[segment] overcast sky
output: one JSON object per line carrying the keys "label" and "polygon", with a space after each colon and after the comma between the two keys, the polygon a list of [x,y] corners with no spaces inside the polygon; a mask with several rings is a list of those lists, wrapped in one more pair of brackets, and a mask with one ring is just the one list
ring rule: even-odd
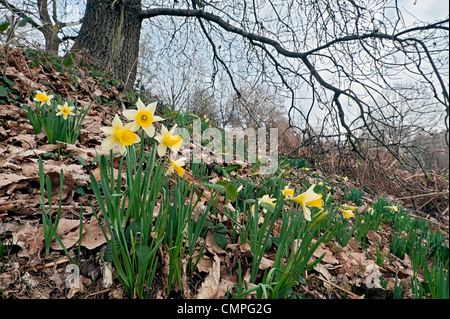
{"label": "overcast sky", "polygon": [[403,12],[403,16],[405,20],[408,24],[416,18],[420,20],[429,22],[435,20],[439,20],[443,19],[447,17],[449,13],[449,4],[448,0],[399,0],[398,3]]}

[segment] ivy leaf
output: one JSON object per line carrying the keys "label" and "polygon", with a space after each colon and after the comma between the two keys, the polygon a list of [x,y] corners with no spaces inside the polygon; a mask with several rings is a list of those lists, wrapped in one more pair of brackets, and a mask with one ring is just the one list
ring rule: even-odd
{"label": "ivy leaf", "polygon": [[8,97],[8,92],[7,88],[0,85],[0,98],[1,96]]}
{"label": "ivy leaf", "polygon": [[214,232],[214,239],[216,243],[221,249],[225,249],[228,244],[228,241],[226,237],[222,234],[216,232],[215,234]]}
{"label": "ivy leaf", "polygon": [[225,169],[227,173],[229,173],[233,171],[241,170],[242,169],[242,165],[238,164],[230,164],[232,165],[228,165]]}
{"label": "ivy leaf", "polygon": [[64,60],[63,65],[67,67],[73,65],[73,55],[69,55],[67,59]]}
{"label": "ivy leaf", "polygon": [[224,234],[229,233],[229,231],[222,223],[218,223],[215,228],[215,230],[217,233]]}
{"label": "ivy leaf", "polygon": [[18,23],[18,27],[24,27],[30,20],[31,22],[31,18],[27,17],[25,17]]}
{"label": "ivy leaf", "polygon": [[9,22],[5,22],[5,23],[0,24],[0,32],[4,32],[8,28],[10,24]]}
{"label": "ivy leaf", "polygon": [[226,188],[225,186],[218,184],[213,184],[206,183],[202,184],[202,185],[218,192],[222,194],[223,194]]}
{"label": "ivy leaf", "polygon": [[224,192],[231,200],[233,203],[236,199],[238,194],[237,189],[237,187],[230,183],[226,181],[219,181],[215,184],[218,185],[225,187]]}

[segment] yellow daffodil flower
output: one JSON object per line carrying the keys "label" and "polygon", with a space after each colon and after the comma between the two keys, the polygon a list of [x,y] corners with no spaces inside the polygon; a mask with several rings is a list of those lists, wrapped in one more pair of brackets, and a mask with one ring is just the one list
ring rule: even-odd
{"label": "yellow daffodil flower", "polygon": [[177,125],[174,125],[172,129],[169,132],[167,129],[164,125],[162,125],[161,130],[161,134],[155,137],[159,144],[157,150],[160,157],[164,156],[167,149],[168,148],[175,150],[181,147],[183,141],[181,136],[177,135],[174,136],[173,134],[175,130]]}
{"label": "yellow daffodil flower", "polygon": [[140,138],[134,133],[133,128],[135,128],[132,123],[128,123],[124,127],[117,113],[112,123],[112,127],[102,127],[101,129],[107,136],[102,143],[102,150],[110,150],[117,146],[118,146],[119,150],[122,155],[126,154],[126,146],[132,145],[136,142],[140,142]]}
{"label": "yellow daffodil flower", "polygon": [[55,95],[49,95],[44,91],[45,92],[39,91],[37,91],[34,100],[35,101],[41,102],[41,104],[45,104],[50,105],[50,102],[54,96]]}
{"label": "yellow daffodil flower", "polygon": [[319,182],[318,185],[319,186],[323,186],[323,182]]}
{"label": "yellow daffodil flower", "polygon": [[[268,195],[265,195],[258,199],[258,206],[262,203],[266,203],[270,204],[274,206],[276,206],[276,203],[273,202],[277,200]],[[251,209],[250,209],[252,214],[254,214],[254,205],[252,205]],[[264,213],[268,212],[267,211],[267,209],[263,209]]]}
{"label": "yellow daffodil flower", "polygon": [[185,165],[185,158],[181,158],[177,160],[174,160],[170,158],[169,159],[171,163],[166,173],[166,175],[173,173],[173,171],[177,171],[175,172],[180,176],[181,176],[185,173],[185,169],[184,169],[181,167]]}
{"label": "yellow daffodil flower", "polygon": [[343,176],[343,181],[346,182],[349,180],[346,176],[344,178]]}
{"label": "yellow daffodil flower", "polygon": [[398,212],[399,208],[398,210],[398,206],[394,205],[390,206],[384,206],[384,208],[386,208],[390,209],[395,212]]}
{"label": "yellow daffodil flower", "polygon": [[294,195],[294,189],[287,188],[289,187],[288,185],[282,190],[281,191],[285,197],[293,197]]}
{"label": "yellow daffodil flower", "polygon": [[123,114],[128,120],[132,121],[132,130],[137,131],[141,127],[146,133],[149,137],[153,137],[155,133],[155,128],[152,124],[155,122],[163,120],[163,118],[154,115],[156,107],[158,102],[151,103],[146,106],[139,98],[136,104],[138,110],[124,110]]}
{"label": "yellow daffodil flower", "polygon": [[67,120],[69,116],[75,116],[75,114],[71,112],[74,110],[74,106],[69,107],[67,102],[65,102],[63,106],[61,105],[57,105],[58,110],[60,111],[55,114],[58,116],[62,115],[65,121],[66,120]]}
{"label": "yellow daffodil flower", "polygon": [[311,221],[311,212],[308,206],[312,207],[316,207],[320,209],[323,209],[323,204],[322,195],[320,194],[315,193],[314,190],[315,185],[313,184],[307,191],[295,197],[291,197],[287,199],[295,202],[301,204],[305,217],[306,220]]}
{"label": "yellow daffodil flower", "polygon": [[341,211],[343,214],[345,218],[350,219],[352,217],[354,217],[354,214],[352,210],[345,209],[341,209]]}

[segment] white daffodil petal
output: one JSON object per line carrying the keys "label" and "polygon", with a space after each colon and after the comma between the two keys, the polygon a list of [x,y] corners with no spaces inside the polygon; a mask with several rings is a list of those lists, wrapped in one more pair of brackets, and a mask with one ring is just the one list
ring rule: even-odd
{"label": "white daffodil petal", "polygon": [[175,124],[170,131],[169,130],[170,135],[174,135],[174,133],[177,127],[177,124]]}
{"label": "white daffodil petal", "polygon": [[139,97],[138,100],[136,104],[136,105],[139,111],[140,110],[141,110],[145,108],[145,105]]}
{"label": "white daffodil petal", "polygon": [[118,115],[116,114],[112,122],[112,127],[114,128],[118,127],[123,128],[123,125]]}
{"label": "white daffodil petal", "polygon": [[158,154],[160,157],[164,156],[167,148],[167,146],[166,146],[161,143],[158,145],[157,152],[158,150]]}
{"label": "white daffodil petal", "polygon": [[138,130],[139,129],[139,125],[135,125],[136,123],[134,122],[132,122],[127,124],[122,128],[126,130],[127,129],[128,129],[134,132]]}
{"label": "white daffodil petal", "polygon": [[305,218],[307,221],[311,221],[311,212],[309,208],[303,203],[302,202],[302,206],[304,213]]}
{"label": "white daffodil petal", "polygon": [[133,120],[132,121],[136,120],[136,119],[138,112],[137,110],[125,110],[121,113],[129,120]]}
{"label": "white daffodil petal", "polygon": [[162,137],[162,135],[159,135],[154,137],[157,142],[160,143],[161,143]]}
{"label": "white daffodil petal", "polygon": [[102,150],[107,151],[113,149],[117,141],[113,136],[107,136],[103,141],[101,146],[102,148]]}
{"label": "white daffodil petal", "polygon": [[155,127],[152,125],[151,125],[147,127],[143,127],[143,129],[149,137],[153,137],[155,133]]}
{"label": "white daffodil petal", "polygon": [[135,121],[126,125],[129,125],[128,128],[129,129],[134,132],[136,132],[139,128],[140,127],[139,124],[138,125]]}
{"label": "white daffodil petal", "polygon": [[161,137],[165,136],[164,135],[168,134],[168,132],[167,128],[163,125],[161,127]]}
{"label": "white daffodil petal", "polygon": [[113,131],[113,128],[111,127],[101,127],[100,130],[101,130],[107,135],[111,135]]}
{"label": "white daffodil petal", "polygon": [[127,151],[126,148],[126,146],[120,143],[118,143],[119,152],[123,155],[125,155]]}
{"label": "white daffodil petal", "polygon": [[154,102],[152,103],[147,105],[147,111],[149,111],[153,116],[156,109],[156,107],[158,103],[159,102]]}

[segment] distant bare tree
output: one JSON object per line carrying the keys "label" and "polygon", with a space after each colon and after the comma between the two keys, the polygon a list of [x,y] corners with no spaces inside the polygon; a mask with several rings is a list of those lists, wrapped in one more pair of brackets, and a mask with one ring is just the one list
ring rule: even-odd
{"label": "distant bare tree", "polygon": [[[257,115],[251,109],[242,88],[262,86],[268,88],[289,105],[286,115],[291,126],[303,132],[305,141],[310,144],[319,137],[329,138],[361,160],[368,160],[367,150],[359,139],[363,130],[371,140],[400,161],[399,150],[382,132],[392,125],[388,116],[397,112],[397,104],[412,105],[411,93],[424,92],[428,100],[422,106],[438,115],[431,118],[431,123],[423,122],[414,124],[426,129],[428,125],[449,131],[449,53],[449,17],[447,11],[436,21],[416,21],[412,24],[404,20],[402,8],[397,0],[239,0],[173,0],[87,0],[83,22],[72,49],[85,49],[126,87],[130,87],[136,80],[140,43],[162,34],[163,47],[171,47],[180,51],[171,53],[180,58],[180,64],[174,63],[172,69],[173,75],[182,79],[188,75],[179,66],[188,66],[193,47],[199,50],[208,58],[209,86],[217,92],[223,90],[217,83],[217,78],[226,79],[235,92],[241,108],[258,125]],[[170,105],[179,105],[184,86],[170,88]],[[154,32],[141,36],[143,25],[151,25]],[[1,5],[15,11],[6,0],[0,0]],[[50,25],[43,16],[38,15],[42,25]],[[318,128],[314,120],[318,113],[321,119]],[[45,9],[44,0],[39,0],[39,9]],[[194,64],[194,69],[202,69],[206,66]],[[51,18],[52,26],[59,20]],[[17,14],[26,14],[25,8]],[[216,97],[216,103],[224,103]]]}
{"label": "distant bare tree", "polygon": [[61,0],[57,1],[52,1],[42,0],[30,1],[0,0],[0,6],[21,18],[27,18],[32,27],[41,32],[45,40],[45,51],[52,55],[58,55],[59,48],[60,44],[69,39],[73,38],[74,34],[70,34],[65,35],[63,29],[67,29],[81,25],[83,20],[80,16],[76,21],[61,21],[60,18],[64,19],[69,15],[73,17],[74,12],[68,8],[78,8],[84,5],[84,1]]}

